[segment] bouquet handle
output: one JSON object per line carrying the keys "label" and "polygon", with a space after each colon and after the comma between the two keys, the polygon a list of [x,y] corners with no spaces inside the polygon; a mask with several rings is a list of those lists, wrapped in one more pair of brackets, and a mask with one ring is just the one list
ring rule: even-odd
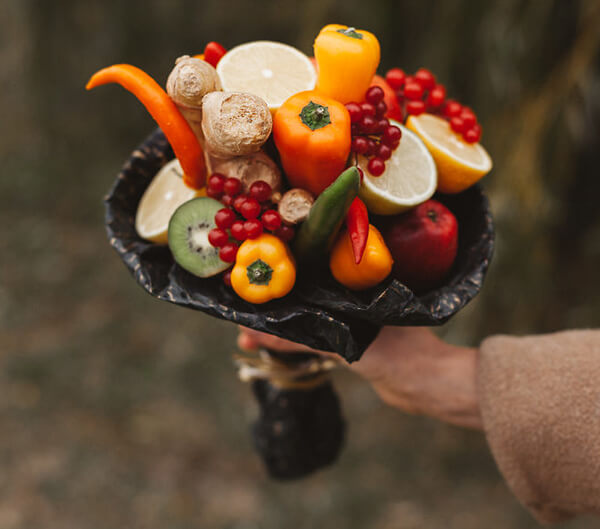
{"label": "bouquet handle", "polygon": [[338,363],[314,354],[286,353],[263,350],[257,358],[238,357],[237,362],[240,369],[240,379],[252,381],[252,388],[259,405],[259,417],[251,428],[255,446],[263,461],[270,476],[276,479],[289,480],[301,478],[334,462],[339,454],[344,442],[345,425],[339,400],[328,373]]}

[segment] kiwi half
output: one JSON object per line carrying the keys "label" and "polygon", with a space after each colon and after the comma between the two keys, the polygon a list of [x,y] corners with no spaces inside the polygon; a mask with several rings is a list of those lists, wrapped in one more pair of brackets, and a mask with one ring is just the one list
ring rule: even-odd
{"label": "kiwi half", "polygon": [[214,219],[216,212],[223,207],[221,203],[211,198],[205,197],[199,197],[184,203],[175,211],[170,220],[168,230],[168,243],[176,263],[189,272],[199,277],[205,278],[216,275],[230,267],[232,263],[226,263],[220,259],[218,249],[212,246],[207,238],[210,230],[216,227]]}

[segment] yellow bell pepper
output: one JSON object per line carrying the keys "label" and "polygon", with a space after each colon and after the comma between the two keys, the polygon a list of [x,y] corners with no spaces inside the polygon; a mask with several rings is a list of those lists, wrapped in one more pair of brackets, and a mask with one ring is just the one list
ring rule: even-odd
{"label": "yellow bell pepper", "polygon": [[330,269],[335,279],[340,283],[352,290],[362,290],[375,286],[386,278],[392,270],[393,260],[381,234],[373,225],[369,225],[369,231],[365,250],[360,263],[356,265],[351,239],[347,231],[342,233],[338,238],[332,250],[330,257]]}
{"label": "yellow bell pepper", "polygon": [[377,69],[380,59],[380,47],[377,38],[371,33],[367,31],[336,24],[331,24],[326,26],[321,30],[314,43],[314,54],[318,66],[317,91],[340,102],[345,104],[352,101],[359,102],[363,101],[366,92],[369,87]]}
{"label": "yellow bell pepper", "polygon": [[231,285],[235,292],[246,301],[257,304],[264,303],[273,299],[285,296],[294,287],[296,275],[296,269],[293,257],[286,244],[276,237],[269,234],[263,234],[257,238],[244,241],[238,250],[235,265],[231,273]]}

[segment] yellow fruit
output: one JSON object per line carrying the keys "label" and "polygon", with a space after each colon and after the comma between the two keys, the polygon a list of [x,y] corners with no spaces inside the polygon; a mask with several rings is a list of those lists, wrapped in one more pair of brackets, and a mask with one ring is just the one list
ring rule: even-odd
{"label": "yellow fruit", "polygon": [[400,213],[414,207],[430,198],[436,190],[437,180],[437,174],[434,160],[423,142],[413,133],[397,122],[390,121],[402,130],[402,138],[398,147],[394,150],[391,158],[386,161],[386,167],[384,173],[378,177],[371,175],[367,169],[368,159],[359,156],[359,165],[365,174],[359,193],[370,212],[383,215],[392,215]]}
{"label": "yellow fruit", "polygon": [[486,150],[479,143],[471,144],[464,141],[460,135],[451,130],[449,123],[445,119],[429,114],[424,114],[417,116],[410,116],[407,121],[406,127],[413,131],[422,139],[434,158],[438,172],[438,191],[445,193],[458,193],[466,189],[478,181],[492,169],[492,161]]}
{"label": "yellow fruit", "polygon": [[174,159],[161,168],[152,181],[141,198],[136,215],[135,225],[138,235],[144,239],[160,244],[168,244],[167,232],[170,218],[177,208],[184,203],[196,197],[205,196],[205,188],[198,190],[191,189],[184,184],[182,176],[183,172],[178,160]]}
{"label": "yellow fruit", "polygon": [[309,58],[294,47],[281,43],[269,41],[254,41],[232,48],[221,59],[216,68],[224,91],[235,92],[245,92],[261,97],[273,112],[291,96],[296,93],[314,88],[317,75]]}

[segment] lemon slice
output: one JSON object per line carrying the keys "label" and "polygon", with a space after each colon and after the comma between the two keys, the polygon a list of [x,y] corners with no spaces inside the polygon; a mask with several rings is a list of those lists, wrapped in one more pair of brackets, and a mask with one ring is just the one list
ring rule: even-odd
{"label": "lemon slice", "polygon": [[367,159],[359,156],[359,164],[365,175],[359,193],[370,212],[383,215],[397,214],[416,206],[430,198],[436,190],[437,180],[437,172],[433,158],[422,141],[413,133],[400,124],[390,120],[392,124],[398,126],[402,131],[402,136],[399,146],[394,150],[390,159],[386,161],[386,168],[382,175],[378,177],[371,175],[367,169]]}
{"label": "lemon slice", "polygon": [[417,134],[427,146],[435,161],[438,171],[438,190],[444,193],[458,193],[469,187],[486,175],[492,168],[492,161],[486,150],[479,143],[471,144],[464,141],[461,136],[453,131],[446,120],[430,114],[424,114],[417,116],[409,116],[406,126]]}
{"label": "lemon slice", "polygon": [[224,91],[251,93],[262,98],[273,112],[282,105],[284,101],[294,94],[306,90],[312,90],[316,83],[316,72],[309,58],[294,47],[281,43],[269,41],[254,41],[234,47],[225,54],[219,62],[216,68]]}
{"label": "lemon slice", "polygon": [[170,218],[177,208],[184,203],[194,198],[205,195],[205,189],[195,190],[186,186],[183,181],[183,171],[178,160],[174,159],[161,168],[144,193],[138,206],[135,223],[136,230],[139,236],[147,240],[160,244],[168,244],[167,232]]}

